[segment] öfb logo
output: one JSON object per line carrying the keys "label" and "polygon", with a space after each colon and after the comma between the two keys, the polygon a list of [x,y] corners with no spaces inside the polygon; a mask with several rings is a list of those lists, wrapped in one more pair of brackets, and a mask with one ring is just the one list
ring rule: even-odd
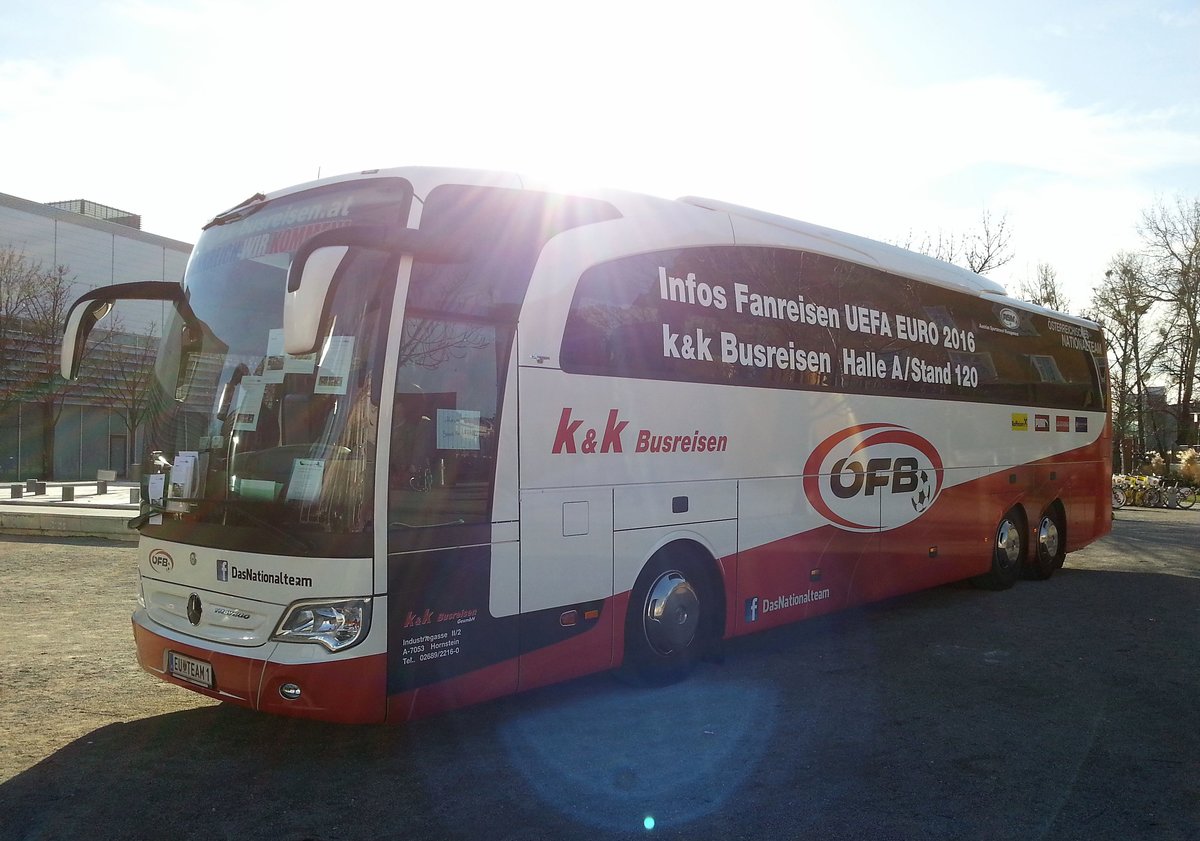
{"label": "\u00f6fb logo", "polygon": [[918,519],[933,505],[942,490],[944,475],[942,459],[932,443],[911,429],[892,423],[871,423],[853,426],[830,435],[815,448],[805,464],[803,484],[806,497],[815,510],[832,525],[846,530],[860,532],[895,529]]}

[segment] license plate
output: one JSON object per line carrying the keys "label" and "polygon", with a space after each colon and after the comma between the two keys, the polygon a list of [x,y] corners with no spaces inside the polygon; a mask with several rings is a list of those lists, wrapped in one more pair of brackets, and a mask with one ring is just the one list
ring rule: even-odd
{"label": "license plate", "polygon": [[212,667],[209,663],[171,651],[167,651],[167,666],[169,674],[184,681],[207,688],[213,688],[213,676]]}

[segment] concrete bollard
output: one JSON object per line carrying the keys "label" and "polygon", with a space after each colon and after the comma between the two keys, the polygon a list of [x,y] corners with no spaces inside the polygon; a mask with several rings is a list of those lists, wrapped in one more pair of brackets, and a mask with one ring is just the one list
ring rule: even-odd
{"label": "concrete bollard", "polygon": [[46,482],[42,481],[38,481],[34,483],[33,495],[46,495],[47,490],[47,486]]}
{"label": "concrete bollard", "polygon": [[129,488],[129,502],[132,504],[136,504],[140,502],[140,488]]}
{"label": "concrete bollard", "polygon": [[63,486],[61,489],[62,495],[61,499],[65,502],[74,501],[74,494],[75,488],[72,486]]}
{"label": "concrete bollard", "polygon": [[24,488],[19,484],[12,484],[10,487],[10,499],[19,499],[22,497]]}
{"label": "concrete bollard", "polygon": [[97,494],[100,495],[106,494],[108,491],[108,484],[107,480],[97,480]]}
{"label": "concrete bollard", "polygon": [[34,479],[26,479],[25,486],[24,490],[29,493],[36,493],[36,484],[38,480]]}

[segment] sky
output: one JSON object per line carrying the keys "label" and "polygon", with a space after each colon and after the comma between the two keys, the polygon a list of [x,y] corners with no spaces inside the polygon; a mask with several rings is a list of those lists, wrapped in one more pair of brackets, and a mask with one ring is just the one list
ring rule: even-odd
{"label": "sky", "polygon": [[1011,0],[1007,3],[921,0],[611,1],[603,3],[452,0],[211,0],[203,2],[148,0],[0,1],[0,192],[42,202],[84,198],[142,215],[144,231],[194,243],[205,220],[248,196],[344,172],[404,165],[448,165],[511,170],[556,184],[627,189],[670,198],[696,194],[897,243],[978,230],[984,212],[1008,224],[1014,260],[990,275],[1013,291],[1049,263],[1078,313],[1117,251],[1140,249],[1139,220],[1155,203],[1200,197],[1200,0]]}

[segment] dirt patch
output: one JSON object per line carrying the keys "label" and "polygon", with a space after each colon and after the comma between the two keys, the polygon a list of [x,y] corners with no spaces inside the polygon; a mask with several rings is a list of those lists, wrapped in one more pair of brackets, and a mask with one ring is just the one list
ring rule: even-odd
{"label": "dirt patch", "polygon": [[28,768],[60,748],[107,724],[215,704],[202,697],[167,685],[142,671],[136,661],[129,618],[137,603],[136,550],[132,544],[94,539],[43,538],[0,535],[0,628],[4,628],[0,669],[0,729],[6,749],[0,753],[0,783]]}

